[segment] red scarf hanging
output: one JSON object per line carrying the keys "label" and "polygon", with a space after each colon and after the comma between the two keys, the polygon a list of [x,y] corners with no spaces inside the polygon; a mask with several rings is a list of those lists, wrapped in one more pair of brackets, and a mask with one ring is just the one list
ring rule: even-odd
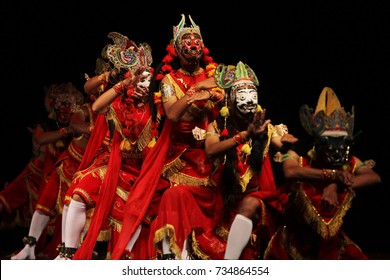
{"label": "red scarf hanging", "polygon": [[155,145],[145,159],[142,166],[139,177],[134,184],[131,196],[129,196],[125,206],[124,219],[121,232],[112,254],[111,259],[120,259],[128,243],[138,226],[141,222],[148,208],[157,186],[160,179],[162,169],[165,162],[167,152],[171,142],[171,136],[172,122],[166,119],[164,124],[164,128]]}

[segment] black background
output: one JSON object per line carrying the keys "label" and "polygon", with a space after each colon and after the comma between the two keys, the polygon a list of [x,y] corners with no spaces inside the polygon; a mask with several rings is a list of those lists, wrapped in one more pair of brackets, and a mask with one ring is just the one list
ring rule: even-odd
{"label": "black background", "polygon": [[23,169],[29,158],[31,147],[31,137],[26,128],[41,114],[45,114],[43,102],[44,87],[54,83],[72,81],[81,91],[84,80],[84,73],[94,74],[96,59],[104,45],[112,42],[106,35],[112,31],[120,32],[138,43],[145,42],[151,44],[155,66],[160,62],[165,54],[165,48],[172,36],[172,28],[179,23],[182,13],[189,14],[200,27],[205,44],[216,62],[235,65],[240,60],[248,64],[256,73],[260,81],[260,104],[268,110],[268,116],[274,124],[283,122],[288,125],[290,131],[299,137],[305,135],[298,118],[299,107],[304,103],[314,108],[324,85],[333,88],[347,112],[355,105],[355,132],[363,131],[356,143],[357,156],[362,160],[373,159],[377,162],[375,169],[382,177],[383,183],[379,186],[359,191],[352,207],[345,219],[344,228],[350,237],[374,258],[390,258],[389,229],[390,216],[387,161],[389,155],[388,140],[388,121],[390,62],[389,36],[390,32],[389,11],[385,1],[266,1],[257,1],[256,5],[248,1],[141,1],[136,4],[132,1],[79,3],[52,1],[48,4],[12,1],[1,1],[1,8],[1,97],[1,142],[2,166],[0,174],[0,185],[11,180]]}

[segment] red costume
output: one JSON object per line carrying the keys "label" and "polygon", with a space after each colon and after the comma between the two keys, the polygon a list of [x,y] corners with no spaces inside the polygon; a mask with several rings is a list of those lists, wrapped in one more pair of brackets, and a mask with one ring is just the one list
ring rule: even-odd
{"label": "red costume", "polygon": [[[21,173],[0,192],[0,200],[6,210],[7,214],[3,221],[9,224],[16,224],[20,226],[27,227],[30,225],[31,219],[36,207],[38,198],[41,192],[41,189],[46,185],[48,173],[53,169],[54,164],[69,143],[71,138],[60,134],[60,137],[53,142],[45,145],[39,145],[32,142],[37,154],[32,158]],[[49,116],[49,123],[48,124],[40,124],[41,129],[33,129],[34,137],[38,137],[48,132],[60,131],[62,127],[58,127],[58,122]],[[53,125],[49,124],[53,122]],[[55,96],[50,98],[55,98]]]}
{"label": "red costume", "polygon": [[[204,140],[196,140],[192,132],[195,127],[206,130],[209,121],[191,122],[179,121],[173,125],[171,137],[171,141],[162,173],[163,177],[169,180],[171,188],[165,191],[160,204],[159,214],[152,226],[152,233],[153,243],[157,246],[165,235],[171,236],[171,251],[180,257],[181,251],[185,240],[190,234],[193,229],[202,232],[207,232],[212,230],[216,224],[217,213],[221,207],[221,202],[218,188],[209,183],[209,176],[212,170],[211,160],[207,158],[204,149]],[[167,75],[176,89],[175,95],[178,99],[183,98],[186,91],[185,84],[189,88],[197,82],[206,79],[205,73],[202,68],[196,75],[189,75],[180,70]],[[205,119],[201,116],[209,116],[208,120],[212,122],[214,115],[214,104],[210,101],[205,102],[203,100],[192,105],[188,111],[199,119]],[[157,247],[157,251],[161,253],[159,248]]]}
{"label": "red costume", "polygon": [[[166,75],[158,72],[156,76],[157,81],[164,77],[163,83],[160,84],[159,93],[161,93],[163,106],[172,97],[176,106],[181,98],[187,100],[187,105],[183,102],[177,106],[182,113],[177,119],[172,119],[163,110],[166,117],[163,129],[154,148],[145,159],[140,175],[134,185],[132,193],[126,204],[124,221],[122,231],[111,258],[117,259],[123,254],[126,245],[147,213],[151,208],[156,209],[150,203],[161,196],[161,181],[165,182],[169,187],[162,195],[157,217],[153,221],[151,225],[149,244],[149,258],[157,258],[157,253],[161,253],[159,243],[165,237],[170,237],[171,252],[181,259],[181,252],[184,242],[194,228],[207,231],[212,229],[215,224],[214,212],[218,210],[218,190],[208,183],[212,167],[210,161],[206,156],[204,149],[204,140],[195,140],[193,132],[195,128],[205,130],[209,122],[213,120],[215,114],[213,102],[200,98],[196,101],[188,99],[195,93],[200,91],[195,84],[204,80],[208,77],[204,69],[199,66],[199,61],[201,57],[209,59],[208,64],[213,60],[205,54],[204,48],[199,29],[191,19],[191,27],[186,28],[184,14],[182,19],[179,25],[174,28],[174,37],[173,44],[167,47],[168,55],[163,59],[165,64],[161,69]],[[175,70],[169,64],[179,56],[181,66],[190,61],[192,73],[185,71],[183,67]]]}
{"label": "red costume", "polygon": [[[93,217],[91,221],[92,229],[87,224],[88,235],[75,255],[73,259],[87,259],[91,257],[93,247],[96,241],[110,241],[112,246],[116,244],[117,236],[121,230],[121,225],[123,218],[123,209],[128,195],[131,190],[132,186],[139,174],[143,159],[149,150],[148,145],[156,136],[153,131],[149,106],[142,106],[138,107],[133,103],[125,105],[121,97],[117,97],[110,107],[110,112],[107,118],[112,120],[116,128],[112,142],[101,149],[100,154],[91,166],[77,173],[77,176],[73,183],[73,194],[78,194],[87,202],[88,208],[92,209],[96,205],[92,213],[88,215]],[[129,141],[131,147],[128,151],[120,149],[122,141]],[[111,227],[108,225],[111,224],[113,230],[111,233]],[[129,126],[129,120],[131,120],[131,126]]]}
{"label": "red costume", "polygon": [[[221,219],[213,231],[200,234],[193,233],[192,238],[192,253],[196,258],[203,259],[213,259],[215,260],[224,259],[227,238],[231,224],[237,214],[242,202],[243,197],[256,197],[260,206],[258,223],[253,226],[252,233],[248,244],[243,251],[240,259],[258,259],[262,254],[264,244],[268,241],[276,230],[278,225],[278,212],[281,211],[281,205],[279,199],[279,193],[276,187],[274,176],[268,152],[269,147],[266,146],[261,172],[254,172],[249,163],[251,155],[243,156],[242,148],[245,144],[241,144],[236,147],[237,157],[241,159],[235,166],[238,180],[238,184],[234,186],[233,195],[237,202],[235,206],[228,210],[230,212],[225,214],[228,218]],[[213,176],[213,181],[216,185],[224,187],[221,181],[222,172],[225,165],[221,164]],[[269,137],[271,137],[273,130],[273,126],[269,125]]]}
{"label": "red costume", "polygon": [[[289,185],[285,190],[289,195],[289,202],[286,206],[286,225],[278,230],[272,238],[265,255],[265,259],[293,259],[297,260],[310,259],[335,260],[342,259],[367,259],[367,257],[361,250],[344,232],[341,228],[344,217],[351,206],[355,193],[352,191],[345,191],[338,194],[338,199],[340,203],[340,207],[327,211],[321,207],[321,198],[323,189],[328,184],[325,182],[302,182]],[[362,163],[353,156],[349,162],[351,172],[352,174],[357,166],[357,162]],[[303,166],[309,166],[307,157],[302,157],[300,161]]]}
{"label": "red costume", "polygon": [[288,182],[283,188],[290,198],[284,207],[285,223],[275,234],[272,238],[265,253],[265,259],[289,259],[300,260],[304,259],[319,260],[357,259],[363,260],[368,258],[361,250],[344,232],[341,228],[345,215],[350,208],[355,194],[354,189],[368,186],[380,181],[380,177],[358,158],[350,153],[350,146],[353,141],[354,113],[347,113],[341,105],[336,95],[331,88],[325,87],[322,91],[315,111],[305,105],[301,106],[300,113],[301,123],[308,134],[314,137],[314,147],[304,156],[300,156],[292,149],[283,157],[283,173],[288,176]]}

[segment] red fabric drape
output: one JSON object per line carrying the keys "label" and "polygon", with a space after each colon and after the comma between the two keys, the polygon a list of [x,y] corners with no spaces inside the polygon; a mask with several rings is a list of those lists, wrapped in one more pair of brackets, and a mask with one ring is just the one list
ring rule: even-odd
{"label": "red fabric drape", "polygon": [[165,162],[167,152],[171,142],[171,138],[172,122],[166,119],[164,124],[164,128],[155,145],[145,159],[142,166],[140,174],[133,187],[132,195],[128,197],[126,204],[124,215],[124,219],[120,236],[111,256],[112,259],[120,259],[128,243],[138,226],[141,222],[149,206],[149,204],[158,185],[162,169]]}
{"label": "red fabric drape", "polygon": [[92,162],[106,135],[108,130],[108,128],[104,114],[98,114],[95,121],[94,128],[91,133],[89,141],[85,151],[81,162],[79,166],[78,171],[82,170],[88,167]]}
{"label": "red fabric drape", "polygon": [[121,135],[117,132],[115,132],[113,139],[111,155],[108,164],[107,172],[105,177],[99,194],[99,198],[96,204],[96,207],[86,237],[72,259],[91,259],[95,244],[101,227],[106,220],[111,210],[115,196],[117,183],[122,160],[122,156],[120,151]]}

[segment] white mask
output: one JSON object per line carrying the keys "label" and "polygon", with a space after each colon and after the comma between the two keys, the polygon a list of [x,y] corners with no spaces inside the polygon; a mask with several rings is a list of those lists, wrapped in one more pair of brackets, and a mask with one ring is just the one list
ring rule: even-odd
{"label": "white mask", "polygon": [[258,93],[256,87],[252,84],[248,84],[243,83],[245,84],[238,84],[234,87],[235,95],[235,104],[237,108],[242,114],[255,113],[257,109],[258,101]]}

